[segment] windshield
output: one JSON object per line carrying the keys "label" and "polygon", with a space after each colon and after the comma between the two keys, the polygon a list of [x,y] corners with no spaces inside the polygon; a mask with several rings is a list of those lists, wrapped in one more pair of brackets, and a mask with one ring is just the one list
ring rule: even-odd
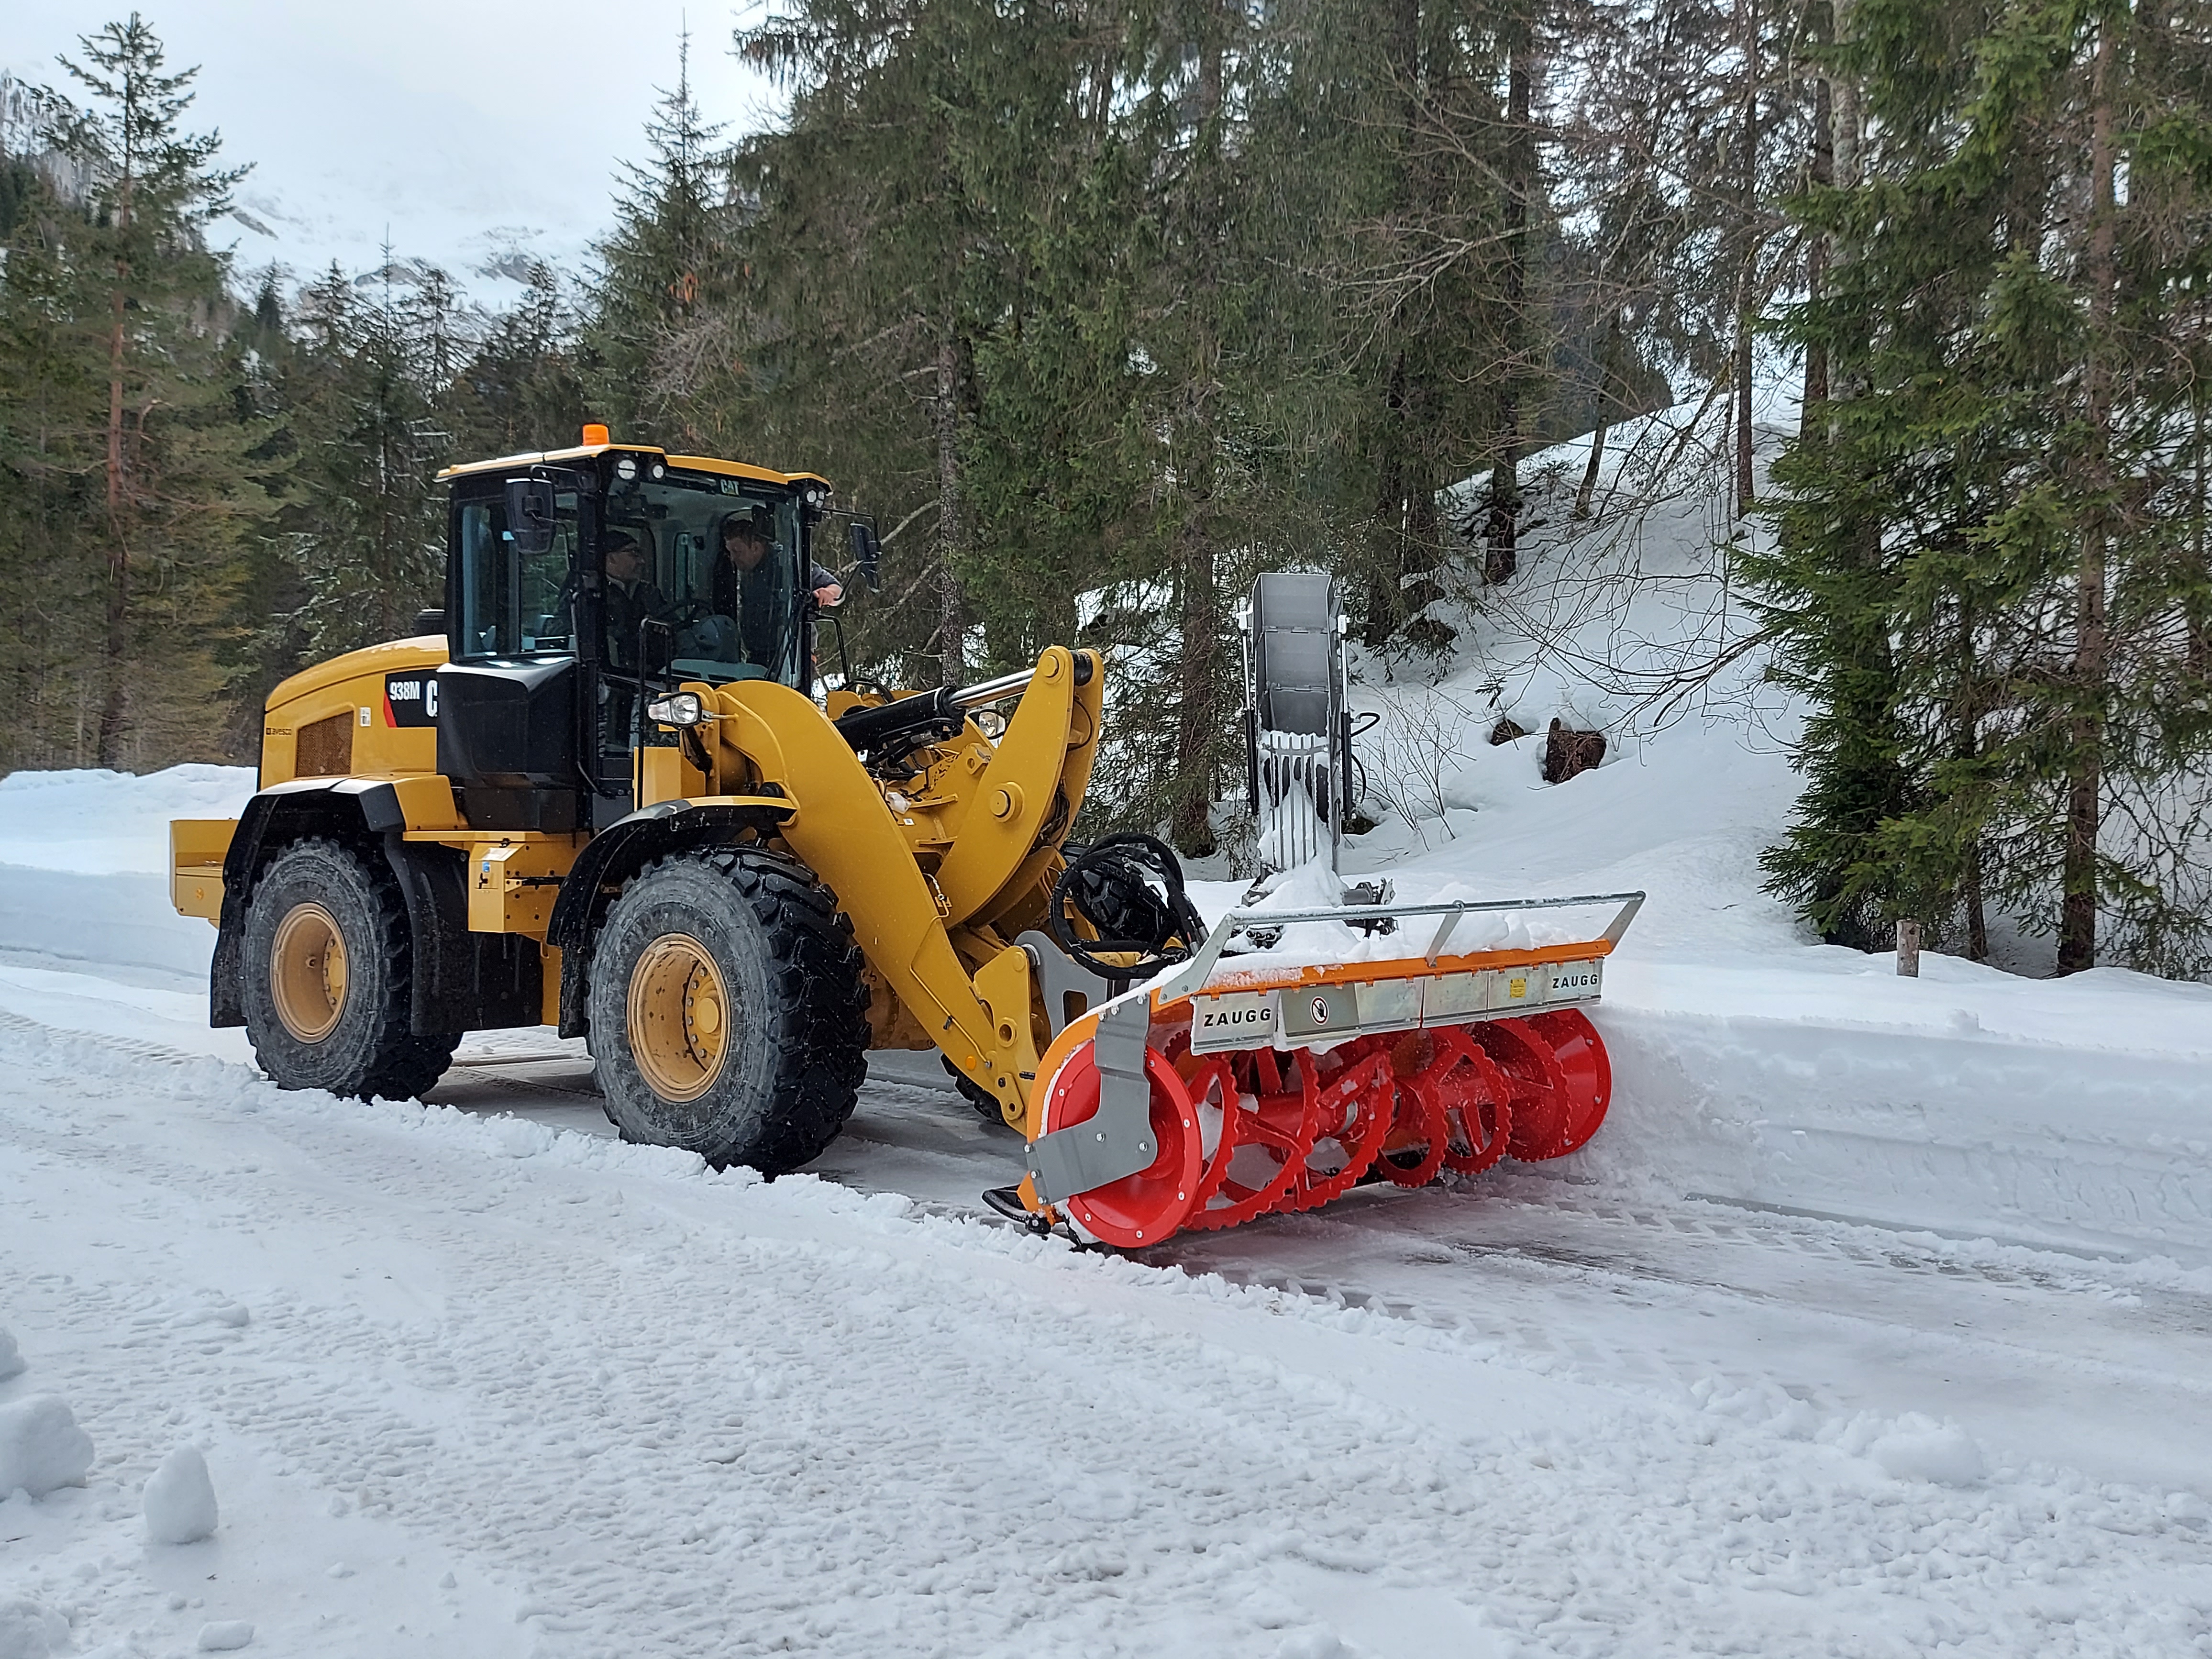
{"label": "windshield", "polygon": [[[631,478],[620,476],[629,459],[617,461],[605,501],[602,535],[607,577],[605,653],[611,667],[633,670],[641,660],[665,659],[675,677],[714,682],[766,677],[804,690],[811,668],[804,661],[799,503],[790,489],[710,474],[686,472],[639,457]],[[669,630],[667,646],[641,653],[641,641],[660,626]]]}

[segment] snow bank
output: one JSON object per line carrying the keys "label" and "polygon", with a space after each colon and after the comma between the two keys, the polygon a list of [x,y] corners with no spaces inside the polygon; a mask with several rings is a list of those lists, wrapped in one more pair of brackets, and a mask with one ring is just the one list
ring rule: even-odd
{"label": "snow bank", "polygon": [[0,1659],[48,1659],[49,1656],[66,1653],[70,1647],[70,1629],[65,1617],[42,1603],[24,1597],[0,1597]]}
{"label": "snow bank", "polygon": [[143,1496],[143,1510],[149,1538],[155,1543],[181,1546],[210,1538],[218,1525],[218,1508],[213,1486],[204,1456],[196,1447],[182,1444],[168,1454],[146,1483]]}
{"label": "snow bank", "polygon": [[234,817],[254,789],[256,775],[248,769],[188,764],[146,776],[105,771],[16,772],[0,779],[0,947],[21,959],[116,969],[163,983],[204,988],[216,933],[204,921],[176,915],[169,902],[167,822],[173,817]]}
{"label": "snow bank", "polygon": [[165,875],[168,866],[167,821],[173,817],[236,817],[256,786],[252,769],[193,763],[143,776],[106,770],[15,772],[0,778],[0,864],[94,876],[132,872]]}
{"label": "snow bank", "polygon": [[63,1486],[82,1485],[94,1461],[93,1442],[76,1424],[66,1402],[53,1395],[38,1395],[0,1407],[0,1496],[21,1489],[35,1498]]}

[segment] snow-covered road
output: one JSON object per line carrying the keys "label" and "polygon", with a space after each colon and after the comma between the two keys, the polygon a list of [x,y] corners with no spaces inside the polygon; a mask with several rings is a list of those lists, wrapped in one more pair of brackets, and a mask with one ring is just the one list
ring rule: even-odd
{"label": "snow-covered road", "polygon": [[[281,1655],[1131,1655],[2212,1654],[2212,988],[2106,971],[2044,983],[1930,956],[1919,981],[1802,940],[1755,888],[1764,775],[1689,746],[1681,775],[1617,767],[1488,811],[1482,868],[1501,891],[1652,887],[1597,1016],[1616,1064],[1613,1118],[1581,1153],[1412,1194],[1363,1188],[1330,1207],[1120,1259],[1035,1238],[981,1212],[980,1191],[1012,1177],[1017,1143],[973,1116],[927,1055],[876,1055],[859,1114],[811,1174],[768,1185],[611,1138],[580,1046],[526,1030],[471,1038],[426,1108],[278,1093],[255,1075],[241,1032],[206,1028],[207,928],[162,908],[162,820],[235,808],[239,774],[21,775],[0,782],[0,1318],[26,1368],[0,1380],[0,1455],[63,1401],[95,1448],[85,1485],[0,1498],[0,1659],[156,1659],[238,1638]],[[187,1443],[206,1451],[222,1523],[203,1543],[149,1544],[139,1496],[154,1468]],[[1469,870],[1466,844],[1401,861]],[[1723,775],[1736,793],[1707,806],[1692,786]]]}
{"label": "snow-covered road", "polygon": [[[9,1218],[9,1316],[33,1369],[6,1387],[66,1398],[101,1452],[88,1488],[0,1507],[5,1583],[72,1616],[82,1647],[174,1652],[208,1620],[247,1619],[280,1653],[1322,1653],[1923,1652],[2185,1652],[2212,1639],[2212,1577],[2201,1502],[2046,1465],[1965,1436],[1860,1411],[1856,1378],[1817,1374],[1860,1340],[1863,1370],[1924,1344],[1943,1295],[1962,1317],[2013,1299],[2094,1334],[2124,1322],[2127,1291],[2099,1296],[2084,1262],[2016,1267],[1900,1245],[1854,1255],[1791,1220],[1616,1217],[1573,1199],[1422,1195],[1279,1231],[1268,1260],[1332,1285],[1419,1286],[1426,1319],[1079,1252],[817,1180],[710,1176],[687,1158],[509,1118],[281,1095],[223,1062],[60,1034],[15,1017],[0,1023],[0,1206]],[[144,1544],[133,1498],[155,1461],[184,1440],[203,1444],[226,1503],[223,1533],[181,1550]],[[963,1156],[913,1148],[923,1089],[887,1085],[880,1113],[899,1158]],[[1734,1281],[1698,1289],[1674,1271],[1733,1260]],[[966,1137],[956,1098],[937,1096],[949,1143]],[[1641,1232],[1640,1260],[1583,1249]],[[1910,1306],[1889,1321],[1868,1311],[1887,1286]],[[1856,1273],[1861,1306],[1820,1307]]]}

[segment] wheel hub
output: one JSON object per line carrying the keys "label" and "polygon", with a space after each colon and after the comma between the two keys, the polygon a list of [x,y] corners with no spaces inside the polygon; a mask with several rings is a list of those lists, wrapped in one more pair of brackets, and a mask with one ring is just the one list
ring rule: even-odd
{"label": "wheel hub", "polygon": [[325,1041],[337,1026],[344,1007],[348,981],[348,961],[343,940],[332,914],[321,905],[309,901],[295,906],[282,920],[275,935],[270,957],[270,992],[280,1022],[295,1040],[310,1045]]}
{"label": "wheel hub", "polygon": [[720,1073],[729,1045],[727,995],[720,971],[703,944],[689,934],[673,933],[657,938],[641,956],[628,988],[627,1011],[630,1048],[642,1078],[655,1093],[668,1102],[691,1101],[708,1091]]}

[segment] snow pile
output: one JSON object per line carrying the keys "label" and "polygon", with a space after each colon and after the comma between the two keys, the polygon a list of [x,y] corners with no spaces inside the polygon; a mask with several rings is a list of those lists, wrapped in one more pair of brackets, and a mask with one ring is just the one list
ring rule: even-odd
{"label": "snow pile", "polygon": [[236,817],[254,789],[255,775],[251,769],[190,763],[145,776],[111,771],[15,772],[0,778],[0,864],[79,874],[105,876],[125,872],[167,875],[169,854],[167,823],[170,818]]}
{"label": "snow pile", "polygon": [[0,1328],[0,1381],[4,1381],[21,1374],[26,1367],[15,1339],[6,1328]]}
{"label": "snow pile", "polygon": [[0,1595],[0,1659],[49,1659],[49,1656],[68,1653],[70,1644],[69,1623],[63,1615],[41,1603],[27,1598]]}
{"label": "snow pile", "polygon": [[1866,1454],[1892,1478],[1960,1487],[1976,1486],[1986,1480],[1989,1472],[1984,1454],[1977,1442],[1956,1425],[1942,1425],[1914,1413],[1892,1431],[1874,1439]]}
{"label": "snow pile", "polygon": [[179,916],[170,904],[168,823],[172,817],[236,817],[256,786],[252,769],[195,764],[141,777],[109,771],[16,772],[0,778],[0,966],[66,969],[85,967],[203,999],[216,931],[204,920]]}
{"label": "snow pile", "polygon": [[64,1486],[82,1486],[94,1458],[92,1441],[76,1424],[67,1403],[55,1395],[36,1395],[0,1407],[0,1496],[21,1490],[36,1498]]}
{"label": "snow pile", "polygon": [[254,1625],[246,1620],[222,1620],[210,1622],[203,1626],[198,1634],[196,1645],[198,1650],[204,1652],[232,1651],[246,1648],[253,1641]]}
{"label": "snow pile", "polygon": [[155,1543],[177,1546],[198,1542],[212,1535],[218,1523],[218,1507],[212,1483],[204,1456],[197,1448],[188,1444],[172,1450],[147,1481],[142,1500],[148,1537]]}

